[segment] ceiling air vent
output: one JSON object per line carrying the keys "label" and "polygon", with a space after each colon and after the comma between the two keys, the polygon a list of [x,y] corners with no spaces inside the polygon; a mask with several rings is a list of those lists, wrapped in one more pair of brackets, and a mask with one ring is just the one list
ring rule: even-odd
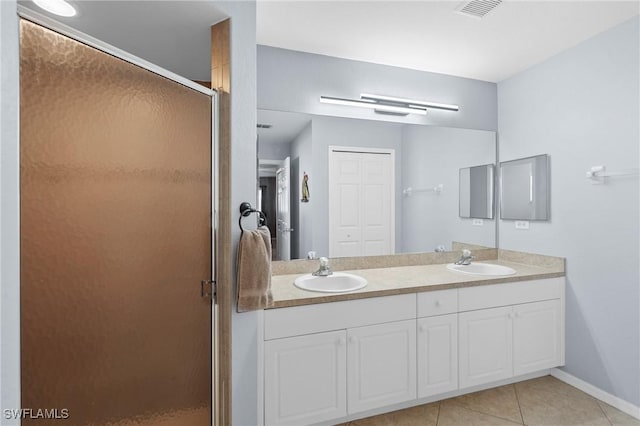
{"label": "ceiling air vent", "polygon": [[268,129],[272,128],[272,125],[270,124],[264,124],[258,123],[257,126],[257,128],[262,129]]}
{"label": "ceiling air vent", "polygon": [[478,19],[482,18],[502,3],[502,0],[473,0],[469,1],[466,1],[462,3],[457,7],[455,11],[460,14]]}

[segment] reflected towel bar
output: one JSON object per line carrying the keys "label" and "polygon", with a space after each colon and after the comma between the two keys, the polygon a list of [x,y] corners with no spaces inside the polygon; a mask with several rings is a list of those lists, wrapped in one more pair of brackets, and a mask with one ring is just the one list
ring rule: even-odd
{"label": "reflected towel bar", "polygon": [[436,186],[431,188],[419,188],[415,189],[411,187],[409,187],[403,190],[403,195],[406,196],[410,196],[414,193],[423,192],[434,192],[437,194],[439,194],[443,192],[443,184],[440,184]]}

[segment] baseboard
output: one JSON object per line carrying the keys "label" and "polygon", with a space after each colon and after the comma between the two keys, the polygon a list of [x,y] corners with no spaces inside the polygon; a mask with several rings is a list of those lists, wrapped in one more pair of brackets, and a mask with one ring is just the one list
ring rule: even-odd
{"label": "baseboard", "polygon": [[613,395],[590,384],[568,373],[557,368],[555,368],[550,370],[550,374],[554,377],[590,395],[629,415],[640,420],[640,407],[633,404]]}
{"label": "baseboard", "polygon": [[313,426],[328,426],[337,424],[348,423],[352,421],[408,408],[433,402],[455,397],[466,394],[506,385],[549,375],[551,374],[549,369],[544,370],[519,376],[513,377],[490,383],[478,385],[427,397],[414,399],[400,403],[369,410],[349,415],[345,417],[323,422],[313,424]]}

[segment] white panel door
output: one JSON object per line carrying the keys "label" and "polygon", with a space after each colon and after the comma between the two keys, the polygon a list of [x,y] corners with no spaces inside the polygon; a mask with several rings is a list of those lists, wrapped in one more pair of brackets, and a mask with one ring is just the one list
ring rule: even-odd
{"label": "white panel door", "polygon": [[393,254],[395,250],[395,216],[393,155],[391,151],[378,153],[362,152],[347,152],[330,150],[329,181],[330,185],[329,192],[329,256],[334,257]]}
{"label": "white panel door", "polygon": [[315,423],[345,416],[347,412],[346,403],[346,331],[337,331],[273,340],[265,342],[265,422],[267,426],[276,425],[299,425]]}
{"label": "white panel door", "polygon": [[417,365],[418,373],[418,398],[421,398],[458,389],[458,314],[453,314],[418,319],[418,335],[417,339],[418,351]]}
{"label": "white panel door", "polygon": [[511,377],[513,373],[513,307],[487,309],[459,314],[459,380],[461,388],[487,383]]}
{"label": "white panel door", "polygon": [[330,256],[361,256],[361,243],[362,225],[360,221],[362,204],[360,187],[362,174],[360,156],[356,153],[336,152],[331,159],[332,163],[330,169],[333,174],[330,178],[330,228]]}
{"label": "white panel door", "polygon": [[393,182],[391,156],[386,154],[361,154],[362,170],[361,192],[363,197],[362,202],[362,256],[392,254],[394,251],[392,233],[395,225],[392,221],[392,211],[395,205],[392,195],[391,186]]}
{"label": "white panel door", "polygon": [[277,170],[276,175],[276,218],[277,260],[291,260],[291,232],[294,230],[291,228],[290,195],[290,156],[283,161],[283,167]]}
{"label": "white panel door", "polygon": [[519,375],[554,367],[561,365],[561,352],[562,348],[561,333],[561,322],[560,299],[545,301],[514,306],[514,375]]}
{"label": "white panel door", "polygon": [[416,398],[416,320],[409,320],[351,329],[347,331],[348,341],[347,372],[348,410],[350,414],[405,401]]}

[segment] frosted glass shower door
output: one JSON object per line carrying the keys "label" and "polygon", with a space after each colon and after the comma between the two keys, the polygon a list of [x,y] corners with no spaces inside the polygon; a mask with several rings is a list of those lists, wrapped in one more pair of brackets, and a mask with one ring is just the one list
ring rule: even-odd
{"label": "frosted glass shower door", "polygon": [[23,424],[202,426],[211,424],[211,300],[200,296],[200,280],[211,279],[212,257],[211,197],[212,185],[211,154],[211,97],[27,21],[21,21],[21,367],[22,408],[68,410],[69,421],[23,419]]}

